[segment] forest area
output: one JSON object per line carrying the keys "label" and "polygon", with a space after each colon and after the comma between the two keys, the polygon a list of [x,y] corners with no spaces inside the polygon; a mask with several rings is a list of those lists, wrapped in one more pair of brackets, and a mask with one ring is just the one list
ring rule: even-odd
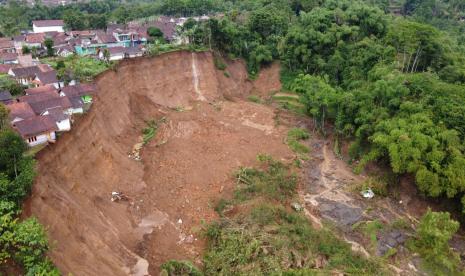
{"label": "forest area", "polygon": [[[14,36],[30,26],[33,19],[63,19],[68,30],[104,29],[109,22],[122,23],[155,15],[190,16],[208,14],[223,14],[204,22],[187,21],[182,30],[192,45],[210,48],[231,59],[241,58],[246,61],[250,78],[254,79],[262,68],[278,60],[282,66],[281,76],[284,88],[298,94],[305,107],[305,113],[311,117],[321,133],[349,145],[348,155],[357,172],[362,172],[367,165],[374,164],[389,168],[394,177],[390,185],[396,185],[401,177],[410,176],[424,196],[456,202],[459,212],[465,213],[465,47],[465,0],[277,0],[176,0],[142,1],[92,0],[63,6],[50,7],[37,3],[33,7],[24,2],[10,1],[0,7],[0,36]],[[59,273],[45,256],[48,246],[44,228],[33,218],[19,222],[21,202],[30,191],[34,176],[34,159],[25,155],[26,146],[19,137],[6,126],[7,111],[0,109],[0,263],[15,261],[24,267],[28,275],[53,275]],[[438,275],[460,272],[460,260],[448,250],[447,242],[460,226],[445,213],[438,214],[429,212],[425,215],[418,244],[425,259],[436,265]],[[208,239],[216,246],[231,246],[230,236],[217,224],[209,227]],[[354,272],[376,274],[378,265],[354,257],[344,248],[344,256],[354,263]],[[218,266],[227,262],[227,257],[212,247],[208,255],[207,268],[213,276]],[[279,209],[269,206],[261,212],[268,212],[284,221],[283,228],[290,221],[301,221]],[[303,231],[303,236],[289,238],[301,239],[322,237],[331,240],[327,233],[315,233],[301,225],[302,229],[285,229],[293,233]],[[179,264],[166,264],[167,271],[177,271]],[[440,235],[429,230],[432,225],[439,225]],[[257,178],[267,176],[254,171],[251,176]],[[244,246],[249,241],[243,240],[240,245]]]}

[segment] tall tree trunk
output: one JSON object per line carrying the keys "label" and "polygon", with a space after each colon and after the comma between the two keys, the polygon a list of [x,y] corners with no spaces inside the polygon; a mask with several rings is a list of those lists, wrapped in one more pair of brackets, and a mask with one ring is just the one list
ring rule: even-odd
{"label": "tall tree trunk", "polygon": [[413,64],[411,69],[411,73],[413,73],[415,69],[415,66],[418,60],[421,49],[421,47],[417,47],[419,48],[417,49]]}

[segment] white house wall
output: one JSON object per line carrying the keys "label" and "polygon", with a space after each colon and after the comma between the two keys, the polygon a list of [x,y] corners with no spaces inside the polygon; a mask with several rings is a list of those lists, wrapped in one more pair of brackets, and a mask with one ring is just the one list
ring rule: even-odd
{"label": "white house wall", "polygon": [[33,32],[36,33],[53,32],[64,32],[64,30],[62,26],[52,26],[42,27],[38,27],[34,25],[33,26]]}
{"label": "white house wall", "polygon": [[57,126],[59,131],[69,131],[71,128],[70,120],[68,119],[65,120],[57,122],[56,123]]}
{"label": "white house wall", "polygon": [[51,141],[55,141],[56,139],[55,132],[49,132],[51,133],[43,134],[36,136],[37,140],[33,142],[28,142],[28,139],[25,139],[26,143],[31,147],[42,144],[46,143],[50,140]]}

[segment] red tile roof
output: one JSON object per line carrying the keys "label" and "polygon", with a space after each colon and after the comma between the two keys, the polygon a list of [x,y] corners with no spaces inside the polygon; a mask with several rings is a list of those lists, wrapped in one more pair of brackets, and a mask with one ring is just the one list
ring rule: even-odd
{"label": "red tile roof", "polygon": [[41,93],[46,92],[52,92],[56,94],[58,94],[58,92],[54,86],[50,84],[46,85],[33,88],[25,89],[26,96],[27,95],[32,95]]}
{"label": "red tile roof", "polygon": [[58,130],[55,122],[51,116],[36,116],[20,121],[16,122],[13,126],[16,128],[23,138],[26,138]]}
{"label": "red tile roof", "polygon": [[17,60],[18,56],[18,54],[16,53],[0,53],[0,60],[5,61],[13,61]]}
{"label": "red tile roof", "polygon": [[18,98],[19,102],[25,102],[30,104],[47,100],[49,99],[58,98],[60,97],[58,93],[54,91],[43,91],[42,93],[38,93],[24,96],[22,96]]}
{"label": "red tile roof", "polygon": [[78,85],[70,86],[66,86],[61,89],[64,95],[65,95],[69,97],[82,96],[92,94],[95,92],[96,88],[95,84],[76,84]]}
{"label": "red tile roof", "polygon": [[62,20],[34,20],[36,21],[32,21],[33,25],[37,26],[38,27],[43,27],[60,26],[64,26],[64,21]]}
{"label": "red tile roof", "polygon": [[25,102],[18,102],[20,103],[15,103],[7,105],[7,109],[8,108],[10,112],[9,113],[10,120],[14,120],[16,118],[27,119],[35,116],[35,114],[33,110],[29,104]]}
{"label": "red tile roof", "polygon": [[45,40],[45,33],[30,33],[32,34],[27,34],[25,40],[28,43],[43,43]]}
{"label": "red tile roof", "polygon": [[45,100],[32,103],[30,103],[30,105],[34,112],[38,115],[50,109],[56,108],[61,107],[59,108],[67,109],[73,107],[73,106],[68,97],[61,97],[57,98],[50,98]]}
{"label": "red tile roof", "polygon": [[8,64],[0,64],[0,74],[6,74],[8,73],[10,69],[15,67],[18,65]]}

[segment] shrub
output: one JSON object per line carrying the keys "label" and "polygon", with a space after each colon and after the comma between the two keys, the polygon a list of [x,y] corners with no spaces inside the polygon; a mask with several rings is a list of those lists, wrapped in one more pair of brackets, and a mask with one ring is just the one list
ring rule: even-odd
{"label": "shrub", "polygon": [[302,155],[310,152],[310,149],[306,146],[300,143],[299,141],[309,139],[310,135],[307,130],[300,128],[293,128],[288,132],[287,139],[287,143],[291,150],[296,153]]}
{"label": "shrub", "polygon": [[188,276],[201,276],[204,274],[199,270],[191,263],[187,261],[181,261],[171,260],[161,265],[162,274],[170,275],[175,276],[179,275]]}
{"label": "shrub", "polygon": [[242,168],[236,173],[236,177],[239,184],[243,184],[236,189],[235,194],[236,199],[241,201],[251,198],[249,197],[260,195],[272,199],[284,201],[295,194],[295,188],[297,184],[297,178],[294,174],[290,173],[287,166],[280,162],[265,156],[258,156],[264,165],[264,169],[260,170],[249,168]]}
{"label": "shrub", "polygon": [[459,257],[450,249],[449,242],[452,237],[459,229],[459,223],[451,219],[449,213],[445,212],[432,212],[429,208],[428,210],[421,219],[416,232],[415,239],[411,242],[410,247],[421,255],[424,260],[425,267],[429,269],[436,275],[456,275],[458,272],[458,265],[460,261]]}
{"label": "shrub", "polygon": [[252,102],[259,103],[261,103],[261,98],[259,96],[255,95],[250,95],[249,97],[248,95],[248,100]]}

